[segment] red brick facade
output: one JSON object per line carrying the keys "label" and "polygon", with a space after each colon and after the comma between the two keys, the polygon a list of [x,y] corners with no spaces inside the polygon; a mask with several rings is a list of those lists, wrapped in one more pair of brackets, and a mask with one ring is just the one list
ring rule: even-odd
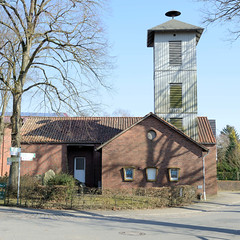
{"label": "red brick facade", "polygon": [[50,169],[51,169],[57,173],[64,172],[68,171],[67,170],[67,146],[63,144],[22,144],[21,146],[21,150],[22,152],[31,153],[36,153],[36,158],[32,161],[22,161],[21,164],[21,175],[31,175],[31,176],[44,174],[44,173]]}
{"label": "red brick facade", "polygon": [[217,171],[216,167],[217,159],[217,154],[216,156],[217,149],[216,145],[203,145],[209,149],[209,152],[205,159],[206,169],[206,190],[207,194],[211,195],[215,195],[217,192]]}
{"label": "red brick facade", "polygon": [[[206,154],[203,149],[196,144],[164,124],[154,117],[150,116],[144,120],[105,145],[102,149],[102,184],[103,188],[121,188],[125,189],[129,188],[146,187],[154,187],[180,185],[187,184],[192,185],[198,188],[198,192],[202,192],[203,180],[203,165],[202,156]],[[206,192],[210,194],[217,194],[216,169],[216,148],[210,146],[210,152],[206,159],[206,167],[209,168],[206,172]],[[123,167],[130,166],[135,167],[135,176],[133,182],[125,182],[123,178]],[[148,182],[146,179],[146,167],[154,167],[158,168],[158,173],[156,182]],[[180,168],[180,179],[176,182],[169,182],[168,169],[168,168],[175,167]],[[149,130],[154,130],[156,133],[156,137],[154,140],[150,140],[146,137]]]}
{"label": "red brick facade", "polygon": [[4,131],[3,142],[0,146],[0,176],[4,176],[4,175],[9,173],[10,166],[7,165],[7,158],[10,157],[11,138],[11,131],[10,127],[6,127]]}
{"label": "red brick facade", "polygon": [[[137,123],[126,129],[101,146],[95,151],[97,143],[93,144],[81,143],[82,144],[54,143],[22,143],[22,152],[32,153],[36,153],[36,158],[30,162],[22,162],[21,167],[21,175],[38,175],[43,174],[50,169],[54,170],[56,173],[63,172],[74,174],[74,158],[79,156],[86,158],[86,185],[90,187],[97,187],[101,185],[104,189],[113,188],[118,188],[127,189],[141,187],[155,187],[181,185],[187,184],[195,186],[200,194],[203,190],[203,158],[207,153],[207,149],[210,149],[205,159],[206,167],[206,194],[213,195],[217,193],[216,167],[216,144],[211,144],[203,146],[197,143],[167,123],[163,120],[159,119],[156,115],[150,114],[143,118]],[[6,163],[6,160],[9,155],[11,132],[9,128],[6,128],[4,142],[0,150],[5,154],[1,154],[0,167],[0,176],[9,172],[9,167]],[[124,181],[123,174],[123,167],[132,166],[135,170],[134,180],[128,182]],[[153,182],[147,182],[146,167],[154,167],[158,169],[157,179]],[[176,182],[170,182],[169,177],[168,168],[180,168],[180,179]],[[147,134],[150,130],[154,130],[156,134],[156,138],[152,140],[148,139]],[[28,131],[35,136],[35,131]]]}

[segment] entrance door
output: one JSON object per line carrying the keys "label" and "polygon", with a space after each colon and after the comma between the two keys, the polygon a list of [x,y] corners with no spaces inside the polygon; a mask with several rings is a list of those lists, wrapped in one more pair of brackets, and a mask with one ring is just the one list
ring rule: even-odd
{"label": "entrance door", "polygon": [[85,183],[85,175],[86,161],[85,157],[75,157],[74,160],[74,178],[83,183]]}

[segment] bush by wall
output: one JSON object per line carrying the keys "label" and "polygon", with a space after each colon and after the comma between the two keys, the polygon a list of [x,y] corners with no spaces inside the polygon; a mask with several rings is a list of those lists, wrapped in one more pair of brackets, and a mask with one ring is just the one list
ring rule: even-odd
{"label": "bush by wall", "polygon": [[[197,198],[195,188],[191,186],[181,185],[173,187],[149,188],[144,188],[121,190],[117,189],[113,190],[109,190],[83,188],[75,184],[75,179],[71,176],[64,174],[58,174],[49,180],[46,185],[42,185],[42,179],[35,177],[25,176],[21,178],[20,205],[24,207],[70,209],[79,209],[83,210],[90,209],[111,209],[115,210],[126,209],[136,209],[157,208],[179,206],[185,205],[190,203]],[[16,190],[8,190],[7,198],[5,202],[6,205],[16,205]],[[4,202],[0,201],[0,205]]]}
{"label": "bush by wall", "polygon": [[[31,189],[21,188],[20,205],[25,207],[71,209],[78,209],[82,210],[93,209],[111,209],[115,210],[126,209],[149,209],[167,207],[180,206],[188,204],[195,200],[196,196],[194,188],[190,186],[179,186],[171,188],[169,187],[146,189],[134,189],[131,194],[129,191],[119,191],[105,190],[102,192],[96,189],[89,189],[83,192],[77,187],[69,191],[68,186],[44,186],[38,185]],[[8,199],[6,199],[6,205],[16,205],[16,193],[8,194]]]}

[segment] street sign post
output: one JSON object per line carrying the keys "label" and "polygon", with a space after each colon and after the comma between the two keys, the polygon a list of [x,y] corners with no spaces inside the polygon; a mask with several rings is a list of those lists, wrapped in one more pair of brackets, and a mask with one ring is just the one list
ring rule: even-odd
{"label": "street sign post", "polygon": [[7,163],[8,165],[12,165],[13,162],[18,162],[18,183],[17,200],[17,205],[19,204],[19,200],[20,184],[20,171],[21,161],[32,161],[36,156],[36,154],[34,153],[21,153],[21,148],[15,147],[11,147],[10,150],[11,157],[9,158],[7,158]]}

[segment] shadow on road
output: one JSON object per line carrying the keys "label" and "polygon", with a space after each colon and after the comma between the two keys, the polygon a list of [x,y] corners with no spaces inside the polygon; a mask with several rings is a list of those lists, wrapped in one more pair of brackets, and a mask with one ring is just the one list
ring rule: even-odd
{"label": "shadow on road", "polygon": [[[176,229],[180,229],[193,230],[210,232],[219,233],[223,233],[238,236],[240,235],[240,230],[236,230],[225,228],[206,226],[202,226],[190,224],[173,223],[165,221],[151,220],[132,218],[127,217],[111,216],[106,216],[102,214],[85,211],[66,211],[46,210],[24,209],[19,208],[15,208],[1,207],[0,209],[0,213],[6,213],[30,215],[39,215],[40,220],[43,214],[42,218],[52,220],[59,221],[58,219],[54,219],[53,216],[62,216],[70,218],[67,221],[73,222],[81,219],[102,221],[102,225],[107,225],[111,222],[130,224],[141,224],[147,226],[145,227],[155,226],[168,227]],[[198,236],[201,239],[206,239],[206,238]],[[63,220],[66,221],[66,219]]]}

